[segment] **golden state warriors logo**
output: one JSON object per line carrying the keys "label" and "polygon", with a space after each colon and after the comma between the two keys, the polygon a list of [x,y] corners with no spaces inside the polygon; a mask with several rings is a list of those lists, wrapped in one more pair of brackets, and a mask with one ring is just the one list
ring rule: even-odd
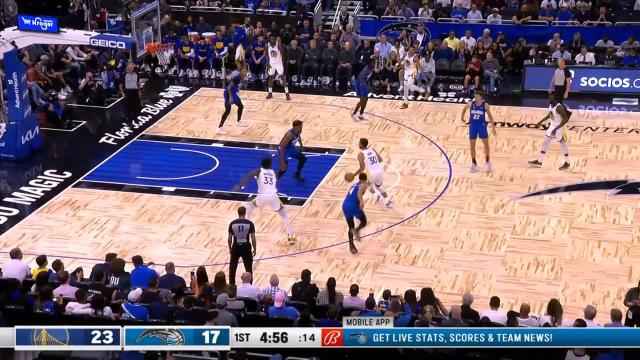
{"label": "golden state warriors logo", "polygon": [[44,328],[42,329],[36,329],[32,331],[32,345],[39,346],[62,346],[69,345],[70,339],[68,331],[65,329],[56,329],[52,328],[48,329]]}

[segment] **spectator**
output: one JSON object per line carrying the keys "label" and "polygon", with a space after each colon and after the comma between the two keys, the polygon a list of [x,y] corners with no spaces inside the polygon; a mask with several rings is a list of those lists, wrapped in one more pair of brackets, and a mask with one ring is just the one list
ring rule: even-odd
{"label": "spectator", "polygon": [[496,296],[492,296],[489,303],[490,307],[490,310],[482,312],[481,317],[486,317],[490,319],[492,323],[496,323],[506,325],[507,318],[507,314],[503,311],[499,310],[500,306],[500,298]]}
{"label": "spectator", "polygon": [[547,42],[547,46],[548,46],[550,50],[548,50],[552,53],[558,50],[563,43],[563,41],[561,38],[559,33],[554,33],[553,37]]}
{"label": "spectator", "polygon": [[[145,264],[144,265],[143,258],[139,255],[135,255],[137,256],[133,256],[132,261],[134,268],[131,272],[130,280],[131,284],[131,287],[136,288],[138,287],[143,288],[147,287],[151,278],[159,276],[158,275],[155,270],[151,269]],[[151,262],[150,265],[154,265]]]}
{"label": "spectator", "polygon": [[128,295],[128,301],[122,304],[121,309],[120,319],[131,320],[141,320],[145,321],[149,319],[149,313],[146,307],[137,304],[140,300],[143,290],[142,288],[137,288],[130,291]]}
{"label": "spectator", "polygon": [[45,286],[49,285],[49,278],[48,273],[42,272],[36,276],[35,281],[31,288],[31,292],[34,293],[39,292],[40,289]]}
{"label": "spectator", "polygon": [[79,288],[74,294],[75,301],[69,301],[65,307],[65,313],[70,314],[74,313],[76,310],[90,307],[90,305],[87,301],[87,292],[83,289]]}
{"label": "spectator", "polygon": [[430,6],[428,1],[423,1],[422,5],[423,5],[418,11],[418,12],[417,16],[421,18],[433,18],[433,10]]}
{"label": "spectator", "polygon": [[274,305],[268,308],[268,316],[271,318],[288,318],[294,320],[299,319],[300,315],[298,311],[295,307],[286,306],[285,302],[286,298],[286,294],[281,291],[277,291],[274,296]]}
{"label": "spectator", "polygon": [[346,77],[350,87],[350,80],[353,74],[353,64],[355,59],[355,55],[353,51],[349,42],[345,42],[342,49],[338,55],[338,62],[335,73],[335,78],[336,88],[339,87],[341,76],[346,74]]}
{"label": "spectator", "polygon": [[493,42],[495,43],[492,43],[490,48],[487,53],[487,57],[489,52],[491,52],[493,56],[493,58],[497,60],[500,67],[502,68],[505,61],[504,60],[504,55],[503,50],[502,50],[497,42]]}
{"label": "spectator", "polygon": [[[469,320],[478,323],[480,319],[479,313],[475,310],[471,308],[472,303],[473,305],[474,297],[470,292],[466,292],[462,298],[462,304],[459,308],[461,312],[459,319]],[[451,312],[453,314],[455,309],[452,307]]]}
{"label": "spectator", "polygon": [[552,53],[551,58],[555,60],[562,59],[563,59],[568,62],[572,62],[572,54],[567,50],[565,45],[563,44],[561,45],[560,45],[559,49]]}
{"label": "spectator", "polygon": [[461,60],[466,64],[470,61],[472,56],[472,52],[468,49],[466,43],[461,41],[459,45],[459,49],[456,53],[456,59]]}
{"label": "spectator", "polygon": [[[237,288],[235,284],[230,284],[228,288],[228,297],[227,302],[226,309],[240,311],[244,311],[245,309],[245,305],[244,301],[237,299]],[[220,296],[225,295],[227,294],[221,294],[223,295],[218,295]]]}
{"label": "spectator", "polygon": [[539,325],[539,321],[536,317],[530,316],[530,308],[529,304],[525,303],[521,304],[519,315],[517,319],[519,326],[524,327],[538,327]]}
{"label": "spectator", "polygon": [[301,273],[301,281],[293,284],[291,294],[291,299],[295,301],[301,301],[306,303],[311,306],[316,303],[316,298],[319,292],[317,286],[313,283],[311,283],[311,271],[305,268]]}
{"label": "spectator", "polygon": [[481,43],[478,43],[472,54],[472,56],[477,56],[480,61],[484,61],[486,57],[488,51],[488,47],[485,47],[484,42],[479,42]]}
{"label": "spectator", "polygon": [[56,304],[54,300],[53,291],[52,287],[48,285],[44,285],[38,290],[38,294],[37,298],[34,303],[34,311],[56,314],[57,312]]}
{"label": "spectator", "polygon": [[173,262],[167,262],[165,265],[165,271],[166,273],[159,278],[159,288],[164,289],[172,290],[180,287],[185,288],[186,286],[186,281],[182,277],[175,274],[175,266]]}
{"label": "spectator", "polygon": [[409,289],[407,290],[406,290],[403,297],[404,301],[408,306],[408,309],[409,307],[411,313],[417,315],[419,314],[421,310],[419,306],[418,307],[417,295],[414,289]]}
{"label": "spectator", "polygon": [[[301,85],[311,85],[316,86],[318,78],[321,58],[322,53],[316,46],[316,41],[312,39],[309,43],[309,46],[306,50],[304,54],[304,60],[302,66],[302,71],[303,79],[300,81]],[[305,78],[308,74],[310,71],[313,79],[311,83],[307,82]]]}
{"label": "spectator", "polygon": [[204,288],[210,286],[209,281],[208,275],[204,266],[199,266],[196,270],[195,274],[191,273],[191,282],[190,286],[196,298],[200,298],[203,293]]}
{"label": "spectator", "polygon": [[442,320],[440,327],[466,327],[469,325],[463,321],[462,313],[463,313],[462,307],[458,305],[453,305],[451,309],[448,319]]}
{"label": "spectator", "polygon": [[58,274],[57,274],[60,285],[53,290],[53,295],[56,297],[60,296],[67,297],[75,299],[75,295],[78,289],[77,287],[70,285],[70,277],[68,271],[62,271]]}
{"label": "spectator", "polygon": [[353,32],[353,25],[350,24],[346,26],[345,30],[340,36],[339,40],[340,44],[345,43],[343,42],[348,42],[351,44],[351,48],[353,49],[357,49],[359,45],[359,37],[357,33]]}
{"label": "spectator", "polygon": [[437,61],[443,59],[450,61],[452,61],[454,57],[455,54],[453,50],[449,47],[446,39],[444,40],[443,40],[440,47],[436,52],[435,60]]}
{"label": "spectator", "polygon": [[451,10],[450,17],[461,21],[466,18],[468,10],[467,9],[463,7],[462,1],[458,0],[455,4],[455,7]]}
{"label": "spectator", "polygon": [[612,46],[607,48],[605,53],[601,60],[602,65],[616,67],[614,66],[618,66],[619,60],[618,56],[616,54],[616,49]]}
{"label": "spectator", "polygon": [[552,8],[552,9],[557,10],[558,6],[556,0],[542,0],[542,2],[540,4],[540,8],[547,8],[550,4]]}
{"label": "spectator", "polygon": [[625,66],[632,67],[639,67],[640,65],[640,57],[638,54],[638,49],[636,48],[631,48],[629,54],[624,56],[620,64]]}
{"label": "spectator", "polygon": [[297,85],[302,79],[302,60],[304,55],[304,51],[298,46],[298,42],[295,39],[291,41],[289,46],[285,52],[286,66],[285,72],[290,80],[292,75],[297,75],[296,83]]}
{"label": "spectator", "polygon": [[334,46],[334,42],[329,41],[326,46],[322,53],[322,64],[319,73],[322,78],[324,76],[328,77],[332,77],[335,73],[338,55],[338,51]]}
{"label": "spectator", "polygon": [[610,40],[609,39],[607,35],[605,34],[604,36],[595,43],[595,47],[607,48],[612,47],[614,46],[614,42]]}
{"label": "spectator", "polygon": [[391,292],[389,289],[385,289],[382,294],[382,299],[378,302],[377,306],[379,310],[383,313],[385,313],[386,312],[390,302],[391,298]]}
{"label": "spectator", "polygon": [[71,279],[71,283],[72,285],[76,285],[85,281],[84,274],[82,267],[77,267],[70,275]]}
{"label": "spectator", "polygon": [[582,2],[578,2],[576,7],[575,16],[575,20],[579,22],[579,23],[583,23],[592,19],[592,14],[590,10],[588,9],[588,5]]}
{"label": "spectator", "polygon": [[110,299],[112,294],[111,293],[111,289],[106,286],[106,278],[104,272],[98,271],[95,275],[94,279],[88,287],[87,289],[89,301],[95,295],[103,295]]}
{"label": "spectator", "polygon": [[365,301],[364,309],[360,311],[359,316],[372,317],[377,317],[382,316],[382,312],[381,314],[377,309],[376,311],[376,302],[374,297],[373,296],[369,296]]}
{"label": "spectator", "polygon": [[433,41],[429,41],[431,42],[428,42],[426,47],[421,53],[422,55],[427,54],[429,54],[431,58],[435,60],[436,50],[437,52],[437,50]]}
{"label": "spectator", "polygon": [[556,13],[553,7],[554,2],[550,1],[551,2],[547,2],[546,7],[541,7],[541,9],[538,16],[539,20],[541,20],[551,22],[555,20]]}
{"label": "spectator", "polygon": [[104,296],[99,294],[100,295],[94,295],[91,299],[88,307],[84,307],[76,308],[71,314],[82,315],[100,316],[109,317],[114,319],[115,317],[110,306],[107,305],[107,300]]}
{"label": "spectator", "polygon": [[544,327],[544,326],[559,327],[565,327],[570,326],[571,322],[566,319],[563,319],[563,309],[561,303],[556,299],[554,298],[549,301],[547,306],[546,313],[539,317],[539,326]]}
{"label": "spectator", "polygon": [[490,35],[490,29],[484,29],[483,32],[482,36],[478,38],[476,42],[476,46],[474,48],[478,46],[478,44],[482,42],[484,47],[487,48],[493,43],[493,39]]}
{"label": "spectator", "polygon": [[615,308],[610,310],[610,316],[611,322],[609,323],[604,324],[604,327],[622,327],[625,325],[622,323],[622,319],[623,315],[620,309]]}
{"label": "spectator", "polygon": [[597,22],[606,23],[612,23],[614,20],[606,6],[601,6],[599,9],[598,14],[595,21]]}
{"label": "spectator", "polygon": [[460,38],[460,43],[464,43],[466,44],[466,48],[470,50],[471,52],[475,48],[477,41],[473,38],[471,30],[467,30],[464,37]]}
{"label": "spectator", "polygon": [[[490,50],[486,55],[486,59],[483,61],[482,66],[484,78],[489,80],[489,92],[494,93],[498,91],[495,86],[495,82],[502,80],[500,73],[501,70],[500,65],[498,60],[494,58],[493,54]],[[494,322],[496,322],[491,316],[487,316]],[[499,298],[496,297],[498,302],[499,307]],[[506,317],[505,320],[506,323]]]}
{"label": "spectator", "polygon": [[404,1],[400,3],[400,9],[397,15],[405,18],[405,20],[409,20],[411,18],[416,16],[415,12],[411,9],[412,8],[407,7],[407,3]]}
{"label": "spectator", "polygon": [[379,38],[379,42],[375,43],[374,49],[379,49],[380,53],[381,56],[385,59],[387,59],[391,51],[392,47],[393,46],[389,43],[387,41],[386,35],[382,34]]}
{"label": "spectator", "polygon": [[471,7],[469,12],[467,13],[466,18],[470,23],[475,22],[479,22],[483,20],[483,16],[482,14],[475,4],[471,4]]}
{"label": "spectator", "polygon": [[214,276],[214,280],[212,285],[211,287],[214,295],[217,295],[228,292],[228,286],[225,273],[222,271],[218,271]]}
{"label": "spectator", "polygon": [[30,276],[30,270],[28,265],[23,261],[23,254],[20,248],[15,248],[11,249],[9,253],[10,259],[7,263],[5,263],[2,269],[4,278],[13,278],[21,281]]}
{"label": "spectator", "polygon": [[342,293],[336,290],[336,280],[334,277],[330,277],[327,281],[325,289],[321,290],[316,298],[316,305],[333,305],[340,306],[345,298]]}
{"label": "spectator", "polygon": [[116,258],[111,261],[111,265],[109,270],[108,285],[116,287],[120,290],[128,290],[130,287],[130,273],[125,271],[125,263],[124,259],[120,258]]}
{"label": "spectator", "polygon": [[426,53],[420,60],[420,68],[419,79],[428,94],[431,92],[431,89],[435,81],[435,62],[429,53]]}
{"label": "spectator", "polygon": [[594,321],[594,320],[596,316],[597,312],[596,308],[592,305],[588,305],[584,308],[583,312],[584,316],[583,320],[585,321],[586,327],[599,327],[601,326]]}
{"label": "spectator", "polygon": [[394,319],[394,327],[408,327],[411,321],[412,317],[412,313],[411,309],[407,303],[403,301],[402,297],[394,299],[390,302],[388,310],[384,314],[385,317],[392,316]]}
{"label": "spectator", "polygon": [[536,20],[532,13],[529,9],[527,4],[523,3],[520,9],[512,18],[512,20],[514,24],[527,24],[525,23],[531,20]]}
{"label": "spectator", "polygon": [[115,253],[108,253],[105,255],[105,259],[103,263],[99,263],[93,266],[88,280],[93,281],[94,277],[97,272],[101,270],[108,278],[111,274],[111,264],[113,260],[117,258],[117,254]]}
{"label": "spectator", "polygon": [[623,51],[624,49],[625,54],[628,54],[631,49],[634,48],[640,48],[640,43],[636,40],[634,35],[630,35],[628,39],[622,42],[620,46]]}
{"label": "spectator", "polygon": [[342,322],[337,320],[338,316],[338,307],[333,305],[331,305],[328,310],[327,313],[326,319],[322,318],[317,322],[317,327],[342,327]]}
{"label": "spectator", "polygon": [[418,302],[418,307],[424,311],[425,306],[431,306],[434,316],[446,317],[448,313],[447,309],[445,307],[441,301],[435,295],[432,288],[426,287],[427,288],[422,288],[420,294],[420,298]]}
{"label": "spectator", "polygon": [[573,0],[558,0],[558,6],[560,9],[563,5],[570,9],[576,8],[575,7],[575,1]]}
{"label": "spectator", "polygon": [[33,278],[35,279],[39,273],[44,272],[49,273],[49,269],[47,268],[48,262],[46,255],[39,255],[36,259],[36,263],[38,267],[33,271]]}
{"label": "spectator", "polygon": [[569,50],[573,52],[579,52],[581,47],[586,45],[584,42],[580,33],[580,32],[575,31],[573,35],[571,42],[568,46]]}
{"label": "spectator", "polygon": [[387,5],[384,11],[383,16],[398,16],[399,12],[399,8],[396,5],[394,0],[389,0]]}
{"label": "spectator", "polygon": [[252,285],[252,274],[247,272],[246,272],[241,275],[241,279],[242,283],[237,287],[237,296],[241,298],[250,298],[258,301],[260,297],[260,289],[256,286]]}
{"label": "spectator", "polygon": [[195,31],[201,34],[208,32],[212,32],[213,31],[213,27],[205,21],[204,17],[203,16],[199,16],[198,21],[194,28]]}
{"label": "spectator", "polygon": [[422,308],[417,321],[416,319],[416,321],[414,325],[416,327],[427,327],[436,326],[436,325],[433,320],[434,313],[434,309],[431,305],[427,305]]}
{"label": "spectator", "polygon": [[147,288],[143,290],[143,292],[140,298],[140,302],[143,303],[148,304],[156,302],[162,301],[160,296],[159,279],[156,277],[152,277],[149,281]]}
{"label": "spectator", "polygon": [[453,51],[457,51],[459,47],[459,42],[461,41],[457,38],[456,37],[455,31],[450,31],[448,36],[446,39],[447,44]]}
{"label": "spectator", "polygon": [[502,16],[498,8],[493,8],[491,14],[487,16],[486,23],[492,25],[501,25],[502,23]]}
{"label": "spectator", "polygon": [[226,294],[220,294],[216,299],[216,310],[218,314],[215,319],[215,324],[218,326],[223,326],[238,327],[239,325],[236,316],[232,313],[226,310],[227,303],[229,296]]}
{"label": "spectator", "polygon": [[575,58],[575,64],[580,65],[593,65],[597,64],[595,59],[594,54],[587,51],[587,46],[583,46],[580,48],[580,52]]}
{"label": "spectator", "polygon": [[566,4],[562,4],[562,5],[556,14],[557,20],[563,22],[571,21],[574,20],[574,15],[573,13]]}
{"label": "spectator", "polygon": [[262,290],[262,296],[268,295],[272,297],[273,298],[275,298],[275,294],[279,292],[283,292],[286,296],[286,291],[278,287],[279,283],[279,279],[277,274],[272,274],[269,281],[270,282],[270,286]]}
{"label": "spectator", "polygon": [[636,11],[640,11],[640,0],[636,0],[634,6],[633,10]]}
{"label": "spectator", "polygon": [[363,309],[365,304],[365,299],[358,296],[359,290],[359,286],[356,284],[351,284],[349,292],[351,296],[344,298],[342,304],[343,308],[352,308]]}

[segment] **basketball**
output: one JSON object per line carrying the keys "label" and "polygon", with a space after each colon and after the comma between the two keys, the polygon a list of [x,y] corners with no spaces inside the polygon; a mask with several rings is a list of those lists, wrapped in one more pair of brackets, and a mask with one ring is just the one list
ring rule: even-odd
{"label": "basketball", "polygon": [[156,51],[156,45],[153,43],[148,43],[146,46],[146,48],[147,52],[151,53],[155,53]]}
{"label": "basketball", "polygon": [[345,181],[350,182],[352,182],[354,180],[355,176],[353,173],[349,172],[347,172],[344,177]]}

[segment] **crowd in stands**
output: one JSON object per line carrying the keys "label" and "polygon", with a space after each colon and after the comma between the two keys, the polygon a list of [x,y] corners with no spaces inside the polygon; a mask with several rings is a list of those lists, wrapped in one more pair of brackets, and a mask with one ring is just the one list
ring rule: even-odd
{"label": "crowd in stands", "polygon": [[473,295],[468,292],[464,293],[459,304],[444,304],[429,286],[419,290],[409,289],[402,294],[394,294],[389,290],[384,290],[378,299],[373,293],[363,294],[358,284],[351,284],[346,295],[338,290],[335,278],[331,277],[320,287],[313,282],[311,270],[303,269],[299,280],[290,287],[282,287],[277,274],[272,274],[268,284],[253,284],[252,273],[241,274],[241,284],[235,285],[235,279],[228,279],[223,271],[216,272],[211,282],[206,267],[199,266],[189,281],[175,274],[175,265],[170,262],[165,264],[162,276],[152,268],[153,263],[145,264],[141,256],[137,255],[132,258],[133,267],[130,272],[125,270],[125,260],[112,253],[106,255],[104,262],[96,264],[87,274],[81,267],[69,272],[59,258],[49,265],[46,255],[39,255],[35,260],[37,267],[31,271],[19,247],[10,250],[10,259],[4,263],[0,292],[0,311],[4,317],[3,323],[11,325],[28,323],[30,315],[47,314],[49,324],[59,324],[81,320],[85,323],[128,323],[125,321],[143,321],[158,324],[201,324],[231,326],[261,326],[341,327],[341,316],[391,316],[395,327],[598,327],[640,326],[640,284],[628,291],[622,303],[628,308],[626,317],[620,309],[610,309],[610,322],[599,324],[595,322],[597,310],[593,305],[587,305],[581,318],[571,320],[564,313],[561,303],[555,298],[549,300],[544,312],[533,315],[529,304],[523,302],[517,311],[503,309],[499,296],[492,296],[488,304],[476,307]]}

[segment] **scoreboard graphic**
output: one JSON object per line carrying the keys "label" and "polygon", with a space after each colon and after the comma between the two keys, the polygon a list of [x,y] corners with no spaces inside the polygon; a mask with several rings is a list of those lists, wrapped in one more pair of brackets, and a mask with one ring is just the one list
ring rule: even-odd
{"label": "scoreboard graphic", "polygon": [[0,328],[0,347],[31,351],[64,350],[118,351],[122,350],[143,351],[194,351],[271,348],[577,348],[640,348],[640,328],[621,327],[573,328],[407,328],[360,326],[345,323],[343,328],[240,328],[197,326],[108,326],[98,327],[24,326],[13,328]]}

